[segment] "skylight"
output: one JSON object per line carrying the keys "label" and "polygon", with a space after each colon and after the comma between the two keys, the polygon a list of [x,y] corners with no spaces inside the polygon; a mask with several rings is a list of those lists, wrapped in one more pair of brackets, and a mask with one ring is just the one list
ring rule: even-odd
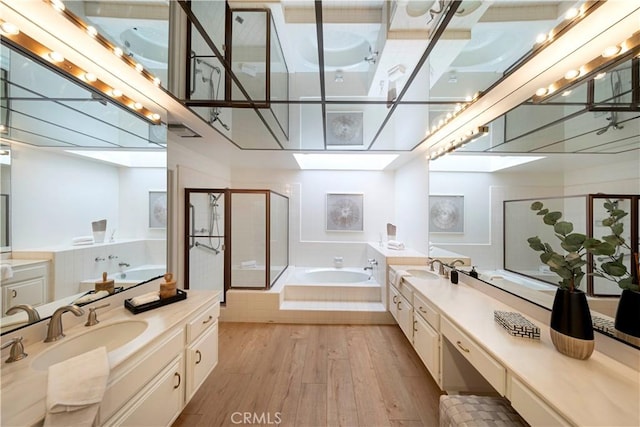
{"label": "skylight", "polygon": [[306,170],[382,170],[399,156],[396,154],[330,154],[328,153],[314,154],[294,153],[293,155],[301,169]]}
{"label": "skylight", "polygon": [[124,151],[110,150],[104,151],[82,150],[65,150],[73,154],[91,158],[121,166],[132,167],[146,167],[150,168],[155,167],[166,167],[166,151]]}
{"label": "skylight", "polygon": [[545,158],[542,156],[494,156],[490,155],[484,156],[476,156],[450,154],[430,162],[429,170],[439,172],[495,172],[512,167],[534,161]]}

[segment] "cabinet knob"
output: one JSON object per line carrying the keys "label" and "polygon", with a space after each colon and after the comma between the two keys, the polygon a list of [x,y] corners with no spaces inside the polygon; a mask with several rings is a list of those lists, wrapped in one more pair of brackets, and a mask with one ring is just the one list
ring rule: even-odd
{"label": "cabinet knob", "polygon": [[198,356],[198,360],[195,363],[196,365],[200,363],[201,363],[202,359],[202,353],[198,350],[196,350],[196,355]]}
{"label": "cabinet knob", "polygon": [[173,376],[177,377],[178,381],[177,385],[176,385],[172,388],[176,389],[180,387],[181,381],[181,375],[177,372],[173,374],[175,375]]}
{"label": "cabinet knob", "polygon": [[418,329],[416,328],[417,324],[417,320],[414,320],[413,325],[414,326],[413,329],[414,332],[418,332]]}
{"label": "cabinet knob", "polygon": [[401,306],[401,302],[403,301],[399,301],[398,300],[397,305],[398,310],[402,310]]}
{"label": "cabinet knob", "polygon": [[207,319],[202,322],[203,324],[207,324],[208,323],[213,319],[213,316],[209,315]]}
{"label": "cabinet knob", "polygon": [[17,296],[17,292],[14,288],[11,293],[12,298],[16,298]]}
{"label": "cabinet knob", "polygon": [[428,312],[421,306],[419,306],[419,311],[421,311],[421,312],[426,314]]}

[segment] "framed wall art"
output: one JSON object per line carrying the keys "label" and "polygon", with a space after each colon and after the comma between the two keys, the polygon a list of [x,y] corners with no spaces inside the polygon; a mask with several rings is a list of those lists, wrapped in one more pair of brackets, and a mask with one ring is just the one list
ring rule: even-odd
{"label": "framed wall art", "polygon": [[149,228],[167,228],[167,191],[157,191],[149,190]]}
{"label": "framed wall art", "polygon": [[429,232],[442,233],[464,233],[464,196],[460,195],[433,195],[429,197]]}
{"label": "framed wall art", "polygon": [[363,215],[363,194],[353,193],[349,194],[343,193],[327,193],[326,198],[326,231],[342,231],[361,232],[364,230]]}
{"label": "framed wall art", "polygon": [[363,112],[326,112],[326,137],[328,146],[335,146],[345,148],[356,146],[360,147],[364,144],[363,139]]}

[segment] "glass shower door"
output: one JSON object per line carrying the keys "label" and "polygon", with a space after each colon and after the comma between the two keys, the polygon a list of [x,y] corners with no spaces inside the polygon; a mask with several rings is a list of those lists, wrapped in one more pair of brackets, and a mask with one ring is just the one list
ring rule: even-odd
{"label": "glass shower door", "polygon": [[187,207],[187,242],[185,242],[188,253],[186,258],[188,261],[187,282],[190,289],[217,290],[222,292],[224,303],[224,282],[225,218],[225,190],[193,189],[186,189]]}

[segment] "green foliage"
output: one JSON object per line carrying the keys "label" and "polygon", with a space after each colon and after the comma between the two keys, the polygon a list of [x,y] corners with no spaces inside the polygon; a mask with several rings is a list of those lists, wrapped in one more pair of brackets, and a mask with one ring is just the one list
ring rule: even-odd
{"label": "green foliage", "polygon": [[640,290],[639,284],[633,282],[633,275],[629,272],[625,263],[625,252],[632,253],[632,250],[622,235],[624,231],[624,226],[621,220],[629,214],[618,207],[618,201],[612,201],[607,198],[603,205],[607,212],[608,216],[602,220],[603,226],[609,227],[611,234],[602,237],[602,242],[587,249],[594,255],[595,261],[593,269],[594,271],[593,275],[599,277],[616,282],[621,289]]}
{"label": "green foliage", "polygon": [[604,206],[609,216],[601,222],[611,230],[611,235],[602,236],[602,240],[588,237],[583,234],[573,232],[573,223],[566,221],[560,221],[563,213],[544,208],[543,203],[538,201],[531,204],[531,210],[536,211],[546,225],[553,226],[556,237],[560,240],[560,246],[567,253],[563,254],[556,252],[550,244],[544,242],[537,236],[528,238],[527,242],[534,251],[541,252],[540,257],[541,262],[549,266],[551,271],[558,275],[561,280],[558,283],[560,288],[572,290],[578,289],[585,274],[581,268],[587,264],[586,257],[587,253],[592,253],[595,259],[592,276],[599,277],[616,282],[621,289],[640,290],[638,284],[633,282],[633,277],[624,263],[625,257],[623,249],[631,253],[631,249],[622,236],[624,229],[621,219],[628,215],[618,207],[618,202],[606,199]]}

